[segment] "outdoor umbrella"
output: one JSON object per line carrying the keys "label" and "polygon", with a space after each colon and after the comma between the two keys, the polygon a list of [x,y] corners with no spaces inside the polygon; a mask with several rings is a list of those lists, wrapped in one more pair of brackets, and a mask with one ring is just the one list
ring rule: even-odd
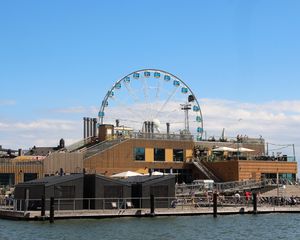
{"label": "outdoor umbrella", "polygon": [[214,149],[211,151],[216,152],[226,152],[224,151],[231,152],[236,152],[237,150],[238,149],[227,147],[219,147]]}
{"label": "outdoor umbrella", "polygon": [[238,152],[251,152],[256,151],[248,148],[241,147],[235,150]]}
{"label": "outdoor umbrella", "polygon": [[125,171],[127,172],[123,172],[116,174],[115,174],[110,177],[117,178],[124,178],[136,176],[144,176],[141,174],[136,172],[130,171]]}

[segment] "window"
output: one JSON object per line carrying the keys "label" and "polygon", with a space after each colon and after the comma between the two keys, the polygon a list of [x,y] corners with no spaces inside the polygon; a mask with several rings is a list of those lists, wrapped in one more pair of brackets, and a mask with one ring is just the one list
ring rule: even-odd
{"label": "window", "polygon": [[15,184],[15,174],[13,173],[0,173],[0,185],[9,186],[11,186]]}
{"label": "window", "polygon": [[173,160],[174,162],[178,161],[183,162],[183,149],[173,149]]}
{"label": "window", "polygon": [[154,151],[154,161],[165,161],[165,149],[157,148],[155,148]]}
{"label": "window", "polygon": [[75,196],[75,186],[54,186],[54,194],[56,198],[74,198]]}
{"label": "window", "polygon": [[37,179],[38,178],[38,174],[36,173],[24,173],[24,182],[25,182]]}
{"label": "window", "polygon": [[137,161],[145,161],[145,148],[143,148],[137,147],[139,148],[134,148],[134,159]]}

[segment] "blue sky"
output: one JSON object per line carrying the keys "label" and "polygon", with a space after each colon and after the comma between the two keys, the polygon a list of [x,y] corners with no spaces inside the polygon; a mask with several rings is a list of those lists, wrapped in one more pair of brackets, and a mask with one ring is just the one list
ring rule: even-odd
{"label": "blue sky", "polygon": [[[35,145],[53,145],[61,137],[68,139],[70,143],[81,137],[81,118],[85,115],[94,113],[100,104],[105,93],[116,80],[133,71],[143,68],[159,68],[178,75],[190,86],[201,101],[206,129],[212,134],[218,134],[224,126],[232,136],[239,131],[255,136],[262,135],[272,142],[294,143],[300,147],[300,138],[297,133],[300,126],[300,100],[299,96],[300,58],[300,2],[296,0],[279,1],[273,0],[236,1],[232,0],[206,1],[168,1],[147,0],[109,1],[28,1],[0,1],[0,145],[7,147],[27,147]],[[235,121],[240,118],[244,119],[242,123]]]}

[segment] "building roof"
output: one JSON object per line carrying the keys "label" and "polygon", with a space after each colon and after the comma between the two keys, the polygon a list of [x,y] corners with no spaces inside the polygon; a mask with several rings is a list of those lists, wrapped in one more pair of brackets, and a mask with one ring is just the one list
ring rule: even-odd
{"label": "building roof", "polygon": [[38,156],[46,156],[51,152],[58,150],[58,148],[56,147],[34,147],[28,151],[25,155]]}
{"label": "building roof", "polygon": [[169,175],[152,176],[139,176],[129,177],[125,179],[120,180],[120,181],[124,181],[128,183],[145,183],[153,181],[159,181],[166,180],[170,179],[175,178],[175,175],[171,175],[171,174]]}
{"label": "building roof", "polygon": [[117,183],[121,185],[129,185],[127,186],[131,185],[127,182],[123,181],[119,179],[113,178],[99,174],[95,174],[96,179],[97,178],[101,178],[100,179],[114,183]]}
{"label": "building roof", "polygon": [[27,185],[42,185],[49,186],[54,185],[60,183],[66,182],[79,179],[79,178],[83,178],[83,175],[85,175],[81,173],[79,174],[66,175],[60,176],[61,175],[51,176],[47,177],[30,181],[18,184],[18,185],[22,186]]}
{"label": "building roof", "polygon": [[[22,186],[27,185],[42,185],[49,186],[65,182],[67,182],[79,179],[84,177],[84,174],[80,173],[78,174],[64,175],[62,176],[58,175],[54,176],[50,176],[39,179],[33,180],[26,182],[18,184],[18,185]],[[116,179],[104,176],[105,175],[95,174],[87,174],[92,176],[93,175],[97,178],[103,179],[103,180],[111,182],[120,184],[121,185],[129,185],[129,183]]]}

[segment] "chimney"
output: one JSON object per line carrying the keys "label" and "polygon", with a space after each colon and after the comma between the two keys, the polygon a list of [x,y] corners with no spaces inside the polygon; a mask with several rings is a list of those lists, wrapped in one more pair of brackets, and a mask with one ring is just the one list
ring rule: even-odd
{"label": "chimney", "polygon": [[83,126],[84,132],[83,130],[84,133],[83,135],[85,140],[87,137],[87,120],[85,116],[83,119]]}
{"label": "chimney", "polygon": [[97,118],[93,118],[93,137],[97,137]]}
{"label": "chimney", "polygon": [[167,134],[170,134],[170,123],[166,123],[167,129]]}
{"label": "chimney", "polygon": [[89,138],[90,136],[90,119],[88,118],[86,118],[86,129],[87,135],[86,133],[86,138]]}
{"label": "chimney", "polygon": [[93,130],[94,132],[93,127],[93,120],[94,119],[90,118],[90,137],[93,137]]}

